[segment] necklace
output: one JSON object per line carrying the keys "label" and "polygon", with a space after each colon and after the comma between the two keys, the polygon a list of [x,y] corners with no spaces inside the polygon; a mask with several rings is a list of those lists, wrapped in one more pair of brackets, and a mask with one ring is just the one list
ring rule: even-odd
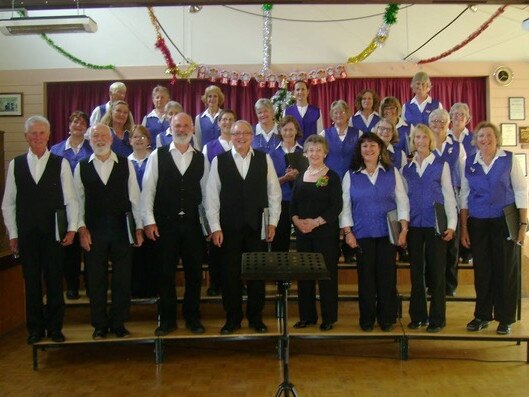
{"label": "necklace", "polygon": [[316,175],[323,171],[326,167],[324,164],[324,166],[316,170],[311,167],[313,166],[309,166],[307,169],[307,173],[310,175]]}

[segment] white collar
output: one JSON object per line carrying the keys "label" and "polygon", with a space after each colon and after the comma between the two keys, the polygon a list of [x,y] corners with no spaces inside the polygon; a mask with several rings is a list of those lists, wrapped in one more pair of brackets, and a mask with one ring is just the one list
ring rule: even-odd
{"label": "white collar", "polygon": [[[241,155],[236,151],[235,147],[232,147],[231,150],[232,155],[235,159],[235,156],[238,156],[239,158],[243,159],[242,155]],[[244,157],[244,159],[248,158],[248,155],[252,156],[254,155],[254,151],[252,147],[250,147],[249,151],[246,157]]]}
{"label": "white collar", "polygon": [[[118,161],[118,159],[116,154],[111,150],[110,157],[106,160],[104,161],[106,162],[108,160],[114,161],[116,164]],[[94,153],[90,155],[89,162],[96,160],[101,162],[105,162],[97,158],[97,157],[95,153]]]}
{"label": "white collar", "polygon": [[423,102],[419,103],[416,96],[410,101],[410,103],[414,103],[418,105],[420,105],[424,103],[431,103],[432,101],[432,100],[431,96],[427,95],[429,96]]}

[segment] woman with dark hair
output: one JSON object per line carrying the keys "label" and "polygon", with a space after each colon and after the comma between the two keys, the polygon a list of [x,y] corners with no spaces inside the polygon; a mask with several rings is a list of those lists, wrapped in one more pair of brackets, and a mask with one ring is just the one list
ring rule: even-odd
{"label": "woman with dark hair", "polygon": [[269,154],[272,160],[281,186],[282,192],[281,215],[277,226],[275,238],[272,243],[272,250],[277,251],[288,252],[290,245],[291,219],[289,213],[290,202],[292,195],[292,189],[293,183],[301,171],[302,173],[306,168],[300,169],[302,164],[306,163],[306,158],[302,156],[303,147],[296,141],[302,137],[300,126],[297,121],[293,116],[284,116],[279,124],[281,143],[273,150]]}
{"label": "woman with dark hair", "polygon": [[[323,163],[329,149],[327,141],[319,135],[310,135],[304,143],[304,151],[309,163],[308,169],[295,180],[290,207],[290,214],[296,230],[296,243],[298,252],[317,252],[323,255],[326,267],[330,274],[330,280],[318,280],[322,322],[319,330],[326,331],[331,330],[338,318],[338,289],[337,272],[339,252],[339,238],[338,217],[342,208],[340,177]],[[317,323],[318,315],[316,309],[316,281],[300,280],[298,284],[298,303],[300,320],[293,326],[297,328],[304,328]]]}
{"label": "woman with dark hair", "polygon": [[357,96],[355,100],[355,106],[358,111],[350,118],[349,125],[362,131],[363,133],[368,132],[373,132],[375,126],[381,118],[377,112],[380,103],[380,99],[378,95],[374,90],[368,89],[363,89]]}
{"label": "woman with dark hair", "polygon": [[340,216],[340,226],[343,231],[346,243],[352,248],[357,250],[360,326],[366,332],[372,331],[376,320],[382,330],[388,332],[392,330],[396,321],[398,306],[396,283],[396,247],[390,242],[387,216],[390,211],[396,210],[401,229],[394,244],[401,246],[405,246],[408,228],[409,212],[409,203],[400,172],[391,163],[385,144],[376,134],[368,132],[360,137],[356,146],[352,169],[344,176],[342,184],[343,196],[343,210]]}
{"label": "woman with dark hair", "polygon": [[[488,326],[489,321],[494,320],[498,321],[497,333],[503,335],[510,333],[511,325],[516,320],[516,307],[518,292],[520,247],[524,242],[527,226],[527,183],[520,166],[511,152],[501,149],[501,135],[497,126],[489,122],[481,122],[475,129],[473,140],[478,150],[476,154],[468,157],[465,163],[460,196],[461,206],[461,243],[472,251],[474,267],[474,278],[476,297],[474,319],[467,324],[467,331],[478,331]],[[510,238],[505,215],[505,208],[512,207],[519,217],[519,224]]]}
{"label": "woman with dark hair", "polygon": [[109,111],[105,114],[101,120],[101,123],[110,127],[113,139],[111,148],[113,152],[124,157],[128,157],[133,151],[130,141],[130,132],[133,126],[132,122],[129,116],[129,107],[127,102],[120,100],[113,102],[110,106]]}
{"label": "woman with dark hair", "polygon": [[[69,118],[69,137],[65,140],[52,146],[50,152],[67,159],[73,172],[79,161],[89,157],[93,152],[88,140],[84,138],[89,122],[88,115],[82,111],[74,111]],[[66,296],[67,299],[79,299],[79,294],[81,266],[81,249],[77,233],[71,246],[64,247],[64,275],[67,289]]]}
{"label": "woman with dark hair", "polygon": [[300,144],[303,144],[306,138],[311,135],[320,132],[323,128],[320,108],[313,105],[309,104],[308,100],[309,92],[308,82],[301,80],[295,82],[294,87],[294,96],[296,100],[296,103],[290,106],[285,109],[285,116],[289,115],[294,117],[298,122],[301,128],[302,135],[300,139],[298,140]]}

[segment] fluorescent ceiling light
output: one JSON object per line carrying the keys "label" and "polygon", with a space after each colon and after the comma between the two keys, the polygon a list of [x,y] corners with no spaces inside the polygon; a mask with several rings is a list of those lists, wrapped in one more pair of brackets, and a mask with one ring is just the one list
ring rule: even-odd
{"label": "fluorescent ceiling light", "polygon": [[50,33],[67,33],[90,32],[97,32],[97,23],[89,17],[76,15],[77,16],[68,16],[24,17],[0,20],[0,31],[5,35],[45,34]]}

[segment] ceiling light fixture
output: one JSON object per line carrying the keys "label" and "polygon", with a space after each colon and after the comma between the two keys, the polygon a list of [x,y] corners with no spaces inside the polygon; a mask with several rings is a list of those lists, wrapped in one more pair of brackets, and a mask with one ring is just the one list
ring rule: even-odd
{"label": "ceiling light fixture", "polygon": [[77,15],[72,16],[57,16],[35,17],[17,17],[0,20],[0,31],[5,35],[19,35],[38,34],[61,33],[69,33],[90,32],[92,33],[97,31],[97,24],[94,20],[87,16]]}
{"label": "ceiling light fixture", "polygon": [[190,14],[191,12],[192,14],[200,12],[202,10],[203,6],[197,5],[191,5],[188,10]]}

